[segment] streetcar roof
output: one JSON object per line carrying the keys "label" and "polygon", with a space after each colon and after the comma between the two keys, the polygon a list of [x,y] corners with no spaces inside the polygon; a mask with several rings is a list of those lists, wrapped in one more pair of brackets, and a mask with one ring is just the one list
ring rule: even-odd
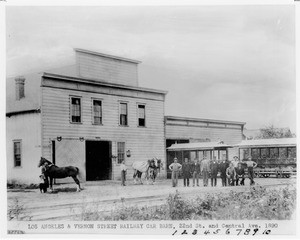
{"label": "streetcar roof", "polygon": [[264,139],[248,140],[244,140],[240,143],[235,145],[233,145],[233,147],[248,148],[254,148],[273,147],[296,147],[297,141],[297,139],[295,138],[279,138],[277,139]]}
{"label": "streetcar roof", "polygon": [[186,151],[205,150],[224,150],[227,148],[231,147],[231,146],[224,143],[225,142],[219,141],[221,142],[205,142],[187,143],[183,143],[173,144],[169,147],[166,149],[169,151]]}

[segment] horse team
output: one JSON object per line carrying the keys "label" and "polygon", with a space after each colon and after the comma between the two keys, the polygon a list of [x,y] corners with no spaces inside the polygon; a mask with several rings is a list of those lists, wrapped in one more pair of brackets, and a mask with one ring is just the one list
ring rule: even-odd
{"label": "horse team", "polygon": [[[41,158],[38,167],[41,167],[40,183],[39,186],[41,193],[47,192],[47,188],[50,187],[50,190],[53,191],[53,179],[59,179],[68,177],[72,177],[76,184],[78,193],[81,190],[80,183],[78,179],[79,171],[77,167],[72,166],[62,167],[58,167],[48,160],[42,157]],[[133,176],[134,184],[139,184],[137,183],[143,184],[141,177],[142,177],[143,172],[148,183],[154,184],[155,180],[161,169],[163,169],[163,165],[160,159],[154,158],[143,163],[138,162],[134,162],[132,165],[134,172]],[[123,161],[121,165],[121,174],[122,186],[125,186],[126,173],[127,169]]]}

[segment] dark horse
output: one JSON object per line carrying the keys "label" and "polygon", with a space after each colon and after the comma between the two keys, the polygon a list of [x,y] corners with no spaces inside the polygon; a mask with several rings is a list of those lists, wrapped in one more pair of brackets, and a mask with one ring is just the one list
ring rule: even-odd
{"label": "dark horse", "polygon": [[79,175],[79,170],[77,167],[71,166],[63,167],[59,167],[53,164],[53,163],[42,157],[41,157],[38,167],[42,167],[42,172],[48,180],[48,176],[50,180],[50,189],[53,191],[52,183],[54,178],[61,178],[72,177],[77,185],[77,191],[79,191],[81,190],[80,185],[80,183],[77,177],[78,173]]}

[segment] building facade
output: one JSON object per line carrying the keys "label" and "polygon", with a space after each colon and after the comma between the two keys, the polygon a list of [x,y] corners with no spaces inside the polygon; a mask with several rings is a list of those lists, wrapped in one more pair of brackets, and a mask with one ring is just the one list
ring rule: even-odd
{"label": "building facade", "polygon": [[[132,174],[131,164],[135,161],[145,161],[155,157],[161,159],[165,164],[164,111],[165,91],[144,88],[138,87],[137,74],[138,61],[82,50],[76,48],[76,63],[73,71],[66,75],[51,73],[43,73],[35,77],[35,92],[26,92],[27,82],[33,85],[32,79],[23,79],[23,90],[16,90],[16,97],[13,104],[8,105],[7,118],[7,142],[8,182],[36,182],[40,171],[37,167],[41,155],[59,166],[73,165],[79,167],[81,181],[98,180],[116,180],[120,178],[120,163],[124,160],[129,169],[128,174]],[[15,87],[18,88],[18,79],[15,79]],[[30,102],[31,94],[37,97]],[[21,98],[17,94],[25,90]],[[56,182],[64,182],[72,180],[64,179]]]}

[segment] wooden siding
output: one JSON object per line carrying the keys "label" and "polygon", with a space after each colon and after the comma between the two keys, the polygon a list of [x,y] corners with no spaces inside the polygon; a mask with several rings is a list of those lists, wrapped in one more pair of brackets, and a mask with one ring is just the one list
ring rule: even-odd
{"label": "wooden siding", "polygon": [[138,86],[138,72],[136,63],[119,60],[101,56],[97,55],[94,55],[82,52],[76,52],[76,60],[78,76],[92,79],[96,79],[107,82],[121,84],[125,85]]}
{"label": "wooden siding", "polygon": [[242,133],[241,129],[223,128],[206,127],[186,126],[170,125],[166,125],[166,139],[205,139],[207,138],[211,140],[209,141],[218,141],[219,139],[223,141],[227,144],[233,144],[241,142],[242,138]]}
{"label": "wooden siding", "polygon": [[[35,184],[39,183],[39,175],[41,174],[41,170],[37,167],[41,156],[41,113],[29,113],[27,114],[20,114],[9,117],[6,117],[6,135],[7,177],[8,182],[11,182],[23,184]],[[14,167],[13,142],[14,140],[21,140],[21,167]]]}
{"label": "wooden siding", "polygon": [[[63,140],[59,143],[61,145],[65,138],[73,139],[68,143],[76,149],[77,154],[73,153],[61,155],[56,154],[56,164],[60,166],[63,165],[77,165],[81,171],[85,173],[85,142],[80,142],[78,137],[83,137],[87,140],[96,140],[111,141],[112,145],[112,155],[117,155],[117,142],[125,142],[127,150],[131,150],[131,157],[126,157],[126,164],[129,169],[128,174],[129,180],[133,173],[131,166],[134,161],[145,161],[151,158],[156,157],[162,159],[165,163],[164,112],[164,101],[160,100],[152,100],[147,98],[143,98],[144,93],[139,93],[139,98],[133,97],[114,95],[114,89],[110,89],[111,95],[99,93],[100,90],[94,87],[94,93],[49,87],[44,86],[42,89],[42,110],[43,156],[47,158],[51,159],[51,140],[55,140],[57,136],[62,136]],[[76,124],[70,122],[70,96],[80,96],[82,107],[82,123]],[[102,121],[103,125],[92,125],[92,98],[102,99]],[[119,126],[119,101],[124,101],[128,103],[128,127]],[[138,127],[137,112],[137,103],[144,103],[146,106],[146,127]],[[113,162],[112,171],[113,179],[120,179],[120,166]],[[124,95],[128,95],[128,92],[124,90]],[[84,173],[81,180],[85,180]]]}

